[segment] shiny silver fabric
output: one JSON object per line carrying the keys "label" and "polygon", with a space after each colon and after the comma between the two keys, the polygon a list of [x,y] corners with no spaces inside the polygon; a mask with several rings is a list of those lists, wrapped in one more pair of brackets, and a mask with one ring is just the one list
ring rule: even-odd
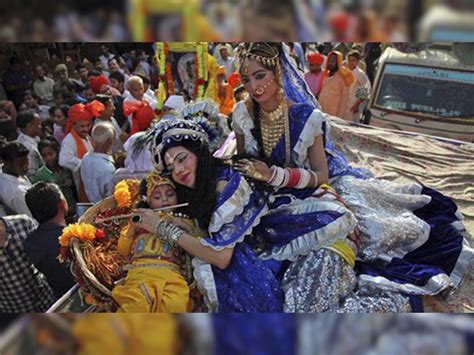
{"label": "shiny silver fabric", "polygon": [[414,250],[426,242],[429,236],[430,228],[428,224],[414,215],[412,211],[421,208],[430,202],[430,196],[420,195],[421,187],[415,184],[401,185],[378,179],[361,180],[348,176],[335,179],[331,184],[338,192],[349,206],[356,216],[361,234],[361,243],[357,257],[367,261],[382,260],[389,261],[394,257],[402,258],[408,253]]}
{"label": "shiny silver fabric", "polygon": [[409,312],[411,309],[408,298],[398,293],[365,287],[361,289],[357,289],[357,278],[353,269],[337,254],[333,251],[328,249],[322,249],[312,252],[306,256],[300,256],[296,261],[292,262],[285,274],[282,283],[285,294],[284,312],[307,313],[327,312],[362,313]]}

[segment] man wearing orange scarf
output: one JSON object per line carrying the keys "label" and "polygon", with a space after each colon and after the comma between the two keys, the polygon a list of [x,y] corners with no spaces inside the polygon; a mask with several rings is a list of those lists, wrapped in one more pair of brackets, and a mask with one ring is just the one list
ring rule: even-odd
{"label": "man wearing orange scarf", "polygon": [[334,116],[343,117],[347,109],[349,94],[352,86],[355,82],[355,77],[351,70],[347,68],[343,65],[343,54],[337,51],[333,51],[328,54],[327,64],[322,81],[322,88],[319,97],[319,102],[323,112]]}
{"label": "man wearing orange scarf", "polygon": [[68,133],[62,142],[59,157],[59,165],[72,171],[76,188],[78,192],[78,202],[88,202],[80,176],[80,167],[83,156],[94,149],[89,133],[92,126],[92,120],[99,115],[101,111],[105,109],[105,105],[95,100],[88,104],[76,104],[70,107],[68,112],[67,131]]}
{"label": "man wearing orange scarf", "polygon": [[226,70],[224,66],[218,67],[217,76],[217,86],[219,105],[219,110],[221,114],[228,115],[232,112],[235,104],[233,92],[233,88],[230,84],[226,82]]}

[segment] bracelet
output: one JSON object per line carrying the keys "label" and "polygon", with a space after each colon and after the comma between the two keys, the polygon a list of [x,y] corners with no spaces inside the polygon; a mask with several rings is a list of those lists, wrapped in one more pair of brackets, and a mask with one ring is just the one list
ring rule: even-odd
{"label": "bracelet", "polygon": [[288,169],[283,169],[284,171],[284,178],[280,186],[281,187],[286,187],[288,185],[289,177],[290,179],[290,174]]}
{"label": "bracelet", "polygon": [[282,184],[285,178],[285,169],[282,168],[274,165],[270,168],[273,170],[272,178],[267,182],[271,185],[275,187],[280,187]]}
{"label": "bracelet", "polygon": [[285,186],[290,187],[296,187],[301,179],[301,175],[300,170],[301,169],[289,168],[285,170],[289,171],[288,172],[289,177],[288,181],[285,185]]}
{"label": "bracelet", "polygon": [[278,180],[274,182],[276,187],[281,187],[283,185],[286,175],[286,170],[280,167],[278,169]]}
{"label": "bracelet", "polygon": [[309,169],[287,168],[285,169],[274,165],[271,167],[272,173],[271,178],[267,181],[271,186],[278,187],[293,187],[299,189],[307,188],[311,181],[311,176],[314,176],[315,187],[319,186],[318,185],[318,178],[317,174],[313,171]]}
{"label": "bracelet", "polygon": [[311,174],[308,170],[302,169],[300,169],[300,173],[301,177],[296,186],[295,187],[299,189],[307,188],[311,179]]}
{"label": "bracelet", "polygon": [[309,170],[309,171],[312,175],[314,178],[314,187],[318,187],[319,185],[319,180],[317,175],[316,172],[312,171],[314,170]]}
{"label": "bracelet", "polygon": [[275,179],[277,175],[278,169],[277,171],[277,167],[273,166],[269,169],[272,171],[272,174],[270,178],[267,182],[271,185],[273,185]]}
{"label": "bracelet", "polygon": [[155,233],[159,238],[172,244],[177,244],[182,235],[186,232],[185,231],[171,222],[164,220],[160,220],[157,225],[155,229]]}

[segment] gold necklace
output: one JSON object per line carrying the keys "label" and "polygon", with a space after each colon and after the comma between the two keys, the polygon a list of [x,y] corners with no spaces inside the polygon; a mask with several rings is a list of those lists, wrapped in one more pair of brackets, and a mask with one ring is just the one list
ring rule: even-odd
{"label": "gold necklace", "polygon": [[[284,132],[287,137],[288,125],[288,109],[287,105],[286,100],[283,99],[275,110],[271,112],[266,112],[262,109],[260,110],[261,124],[260,123],[262,141],[263,149],[265,156],[269,158],[274,148],[278,143]],[[288,138],[284,141],[288,141],[289,135]],[[285,142],[286,144],[289,142]]]}

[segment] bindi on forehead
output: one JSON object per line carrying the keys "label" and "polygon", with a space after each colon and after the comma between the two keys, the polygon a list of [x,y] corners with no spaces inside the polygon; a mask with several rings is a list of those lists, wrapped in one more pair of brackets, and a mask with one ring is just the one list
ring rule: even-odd
{"label": "bindi on forehead", "polygon": [[243,66],[242,74],[245,75],[247,75],[248,77],[249,73],[249,67],[248,60]]}
{"label": "bindi on forehead", "polygon": [[179,156],[187,152],[184,149],[182,150],[176,151],[176,152],[173,157],[169,152],[166,152],[165,155],[165,161],[169,164],[174,162],[178,157]]}
{"label": "bindi on forehead", "polygon": [[164,157],[165,158],[165,162],[168,164],[173,163],[174,159],[171,155],[167,152]]}

